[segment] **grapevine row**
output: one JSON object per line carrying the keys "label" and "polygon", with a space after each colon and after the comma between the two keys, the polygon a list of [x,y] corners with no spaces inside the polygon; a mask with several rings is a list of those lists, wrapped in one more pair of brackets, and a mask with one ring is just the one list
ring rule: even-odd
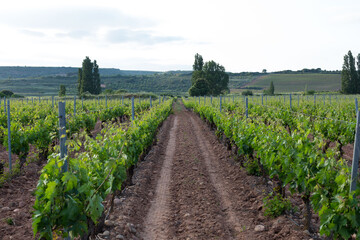
{"label": "grapevine row", "polygon": [[360,222],[360,199],[353,196],[359,196],[360,191],[359,187],[353,192],[349,193],[350,179],[350,169],[344,160],[336,158],[336,151],[329,147],[325,152],[320,149],[322,138],[309,139],[310,130],[302,127],[290,133],[278,120],[266,125],[261,117],[247,119],[240,115],[225,111],[221,112],[218,107],[198,104],[198,102],[184,100],[185,107],[191,108],[212,125],[216,126],[218,134],[224,134],[237,149],[238,154],[244,156],[255,164],[263,175],[277,181],[282,189],[288,188],[291,192],[300,194],[307,208],[305,227],[310,230],[311,208],[320,215],[320,233],[337,238],[349,239],[353,233],[359,236]]}
{"label": "grapevine row", "polygon": [[[289,132],[310,130],[312,137],[322,138],[323,148],[324,152],[328,148],[330,143],[333,142],[337,145],[338,155],[342,156],[343,152],[341,147],[354,142],[355,124],[354,120],[356,116],[353,114],[355,113],[354,109],[350,110],[347,108],[337,116],[335,116],[336,110],[328,105],[328,108],[310,106],[307,110],[307,105],[303,105],[299,108],[295,107],[291,109],[287,106],[282,105],[276,102],[271,105],[272,106],[255,104],[249,104],[248,110],[250,118],[259,118],[266,124],[279,123],[283,125]],[[245,105],[241,102],[228,102],[222,104],[222,109],[234,115],[245,118]],[[214,102],[210,105],[219,107],[219,103]]]}
{"label": "grapevine row", "polygon": [[[38,105],[32,105],[32,111],[25,111],[25,106],[18,104],[12,105],[11,113],[12,117],[11,125],[11,152],[19,156],[19,161],[9,176],[3,176],[2,181],[6,180],[10,175],[19,172],[26,161],[31,145],[35,146],[39,152],[39,162],[46,160],[52,142],[58,138],[58,123],[57,108],[52,108],[51,104],[46,104],[42,103]],[[68,137],[82,129],[86,130],[90,135],[90,131],[94,128],[97,121],[107,121],[117,117],[126,116],[129,118],[131,115],[131,106],[128,102],[121,106],[119,102],[111,104],[106,108],[99,111],[93,111],[97,106],[96,102],[85,102],[84,108],[75,115],[73,115],[72,106],[69,104],[66,109],[68,114],[67,121]],[[4,146],[8,147],[8,138],[7,123],[1,123],[0,130],[0,140]],[[150,107],[149,102],[144,100],[140,103],[135,105],[135,113],[138,114]]]}
{"label": "grapevine row", "polygon": [[[159,124],[166,119],[171,110],[172,100],[168,100],[146,112],[132,122],[126,131],[115,125],[110,124],[94,139],[85,135],[86,140],[83,145],[84,151],[73,157],[66,157],[69,164],[69,172],[63,172],[62,167],[65,159],[60,159],[59,154],[50,155],[48,163],[42,171],[36,192],[35,211],[33,215],[33,225],[34,235],[38,234],[40,238],[51,239],[55,236],[67,236],[76,237],[94,233],[94,226],[104,221],[104,207],[102,203],[106,196],[120,190],[130,168],[136,164],[140,156],[153,142]],[[73,152],[79,150],[82,143],[76,139],[69,142]]]}

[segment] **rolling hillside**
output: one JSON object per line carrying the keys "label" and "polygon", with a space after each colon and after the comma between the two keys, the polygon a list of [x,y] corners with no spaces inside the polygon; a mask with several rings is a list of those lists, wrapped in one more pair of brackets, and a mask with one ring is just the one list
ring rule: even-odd
{"label": "rolling hillside", "polygon": [[253,89],[264,89],[269,88],[271,80],[273,81],[275,88],[275,93],[288,92],[295,92],[304,91],[306,85],[308,86],[308,90],[323,91],[338,91],[341,87],[341,74],[334,74],[312,73],[299,73],[297,74],[268,74],[258,77],[251,82],[245,85],[246,88]]}
{"label": "rolling hillside", "polygon": [[[76,94],[77,84],[77,68],[63,67],[0,67],[0,90],[9,90],[21,95],[28,96],[42,96],[57,95],[61,84],[65,85],[69,96]],[[337,91],[341,86],[341,73],[272,73],[266,74],[247,72],[241,73],[229,73],[230,78],[229,87],[232,92],[240,92],[246,89],[250,89],[260,92],[269,87],[271,81],[275,82],[275,93],[304,91],[305,85],[308,84],[308,90],[323,91]],[[124,89],[130,92],[150,92],[158,94],[168,93],[175,94],[186,94],[191,85],[191,71],[175,71],[163,72],[147,71],[123,70],[112,68],[104,68],[100,69],[101,81],[105,89]]]}
{"label": "rolling hillside", "polygon": [[[162,72],[118,70],[121,74],[112,75],[108,74],[110,71],[106,69],[100,69],[101,77],[101,84],[105,87],[102,89],[111,89],[115,90],[120,89],[124,89],[130,92],[152,92],[158,94],[168,93],[177,94],[183,94],[187,92],[191,85],[191,71],[174,71],[162,73]],[[39,71],[34,71],[34,69],[29,73],[23,71],[18,69],[14,72],[8,72],[17,77],[12,77],[0,78],[0,90],[9,90],[17,94],[25,96],[44,96],[57,95],[59,90],[59,85],[65,85],[68,96],[76,94],[77,88],[77,73],[69,71],[72,70],[78,70],[74,68],[72,69],[67,69],[63,72],[52,69],[48,71],[45,70],[47,74],[53,73],[50,75],[41,76],[43,70]],[[0,77],[1,75],[1,68],[0,70]]]}

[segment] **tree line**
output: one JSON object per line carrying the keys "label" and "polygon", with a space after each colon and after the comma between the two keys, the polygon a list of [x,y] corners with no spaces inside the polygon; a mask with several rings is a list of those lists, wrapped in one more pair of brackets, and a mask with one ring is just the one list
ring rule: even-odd
{"label": "tree line", "polygon": [[311,68],[313,69],[304,68],[304,69],[293,71],[294,70],[289,70],[275,71],[271,73],[276,74],[291,74],[308,73],[314,73],[331,74],[338,74],[341,72],[338,70],[323,70],[320,68]]}
{"label": "tree line", "polygon": [[191,81],[192,85],[189,90],[189,96],[197,96],[212,95],[214,96],[229,92],[228,84],[229,82],[229,75],[225,72],[225,68],[221,65],[213,61],[208,61],[205,64],[201,55],[197,53],[195,56],[195,60],[193,66],[193,71]]}
{"label": "tree line", "polygon": [[353,57],[352,53],[349,49],[348,53],[344,57],[344,61],[341,74],[341,89],[342,93],[347,94],[359,94],[360,92],[360,54],[358,54],[355,62],[355,57]]}

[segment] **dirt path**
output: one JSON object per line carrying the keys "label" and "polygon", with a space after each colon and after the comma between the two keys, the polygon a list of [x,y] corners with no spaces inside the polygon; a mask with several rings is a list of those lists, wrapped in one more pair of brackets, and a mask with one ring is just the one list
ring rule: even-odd
{"label": "dirt path", "polygon": [[[284,216],[276,219],[271,219],[263,217],[263,205],[262,201],[265,188],[261,178],[250,176],[233,161],[231,153],[218,141],[214,134],[200,118],[179,104],[175,104],[175,113],[165,121],[157,137],[158,141],[144,161],[139,164],[135,171],[133,179],[133,185],[126,188],[116,201],[116,205],[105,230],[109,231],[108,239],[231,239],[311,239],[304,232]],[[259,225],[265,227],[261,232],[254,229]]]}
{"label": "dirt path", "polygon": [[148,213],[145,222],[144,238],[151,239],[167,239],[168,234],[166,233],[167,227],[166,229],[167,220],[169,217],[170,184],[172,167],[174,156],[176,144],[176,133],[178,122],[176,117],[173,126],[170,132],[169,141],[167,147],[166,146],[165,160],[162,167],[159,180],[156,187],[155,196]]}
{"label": "dirt path", "polygon": [[238,239],[242,238],[240,233],[243,231],[242,224],[234,211],[231,201],[231,197],[225,189],[224,186],[226,185],[223,180],[219,175],[219,171],[222,171],[221,166],[219,166],[211,146],[206,137],[203,136],[202,130],[198,123],[191,116],[191,123],[197,138],[197,141],[201,149],[202,155],[205,160],[205,164],[210,177],[211,183],[215,188],[217,193],[220,198],[220,202],[223,207],[224,211],[226,214],[226,218],[227,222],[234,232],[234,234]]}
{"label": "dirt path", "polygon": [[32,216],[33,206],[35,199],[35,192],[37,181],[40,175],[40,171],[44,165],[44,163],[39,166],[37,163],[29,163],[22,171],[21,175],[5,183],[3,187],[0,188],[0,240],[15,239],[33,239],[32,222]]}

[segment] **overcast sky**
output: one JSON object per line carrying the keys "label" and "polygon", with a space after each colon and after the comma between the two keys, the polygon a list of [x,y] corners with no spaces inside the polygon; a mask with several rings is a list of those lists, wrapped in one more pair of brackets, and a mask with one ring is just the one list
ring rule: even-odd
{"label": "overcast sky", "polygon": [[341,69],[344,55],[350,50],[356,55],[360,52],[360,0],[204,0],[102,0],[92,1],[64,0],[60,1],[22,0],[2,1],[0,8],[0,66],[66,66],[79,67],[85,56],[89,56],[92,60],[96,59],[100,67],[110,67],[131,70],[191,70],[195,53],[201,54],[205,61],[213,60],[224,66],[226,70],[234,72],[267,70],[272,71],[291,69],[316,68],[331,70]]}

